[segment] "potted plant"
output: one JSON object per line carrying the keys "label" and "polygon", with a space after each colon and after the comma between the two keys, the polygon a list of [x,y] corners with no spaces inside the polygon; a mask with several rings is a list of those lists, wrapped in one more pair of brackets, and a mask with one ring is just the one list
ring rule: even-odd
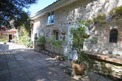
{"label": "potted plant", "polygon": [[86,25],[87,27],[88,25],[87,21],[82,20],[82,21],[79,22],[78,27],[79,28],[72,28],[70,32],[71,32],[72,37],[72,41],[73,45],[72,43],[72,48],[76,50],[75,54],[76,52],[78,55],[78,59],[74,61],[71,62],[72,66],[73,74],[78,75],[83,75],[86,70],[86,69],[90,68],[87,66],[89,65],[91,61],[89,57],[88,58],[87,54],[82,51],[84,40],[85,42],[85,39],[89,37],[86,32],[85,29]]}
{"label": "potted plant", "polygon": [[64,34],[65,36],[66,32],[61,32],[63,36]]}

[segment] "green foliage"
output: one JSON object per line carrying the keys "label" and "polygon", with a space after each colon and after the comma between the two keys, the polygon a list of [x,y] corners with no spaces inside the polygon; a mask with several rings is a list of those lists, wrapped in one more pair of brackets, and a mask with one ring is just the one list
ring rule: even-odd
{"label": "green foliage", "polygon": [[14,41],[15,39],[16,43],[24,45],[28,44],[27,43],[28,33],[22,25],[21,28],[19,30],[19,39],[15,38]]}
{"label": "green foliage", "polygon": [[[108,13],[113,17],[111,18],[118,18],[118,19],[122,17],[122,6],[114,8]],[[106,24],[107,20],[106,22],[106,17],[105,13],[101,13],[103,14],[100,14],[96,17],[91,20],[88,21],[92,22],[99,23],[99,25],[102,24]]]}
{"label": "green foliage", "polygon": [[63,41],[52,39],[48,39],[48,43],[52,44],[53,46],[59,49],[61,48]]}
{"label": "green foliage", "polygon": [[121,18],[122,16],[122,6],[114,8],[108,13],[114,17],[116,17]]}
{"label": "green foliage", "polygon": [[6,42],[7,40],[2,38],[1,40],[0,38],[0,42]]}
{"label": "green foliage", "polygon": [[78,25],[80,27],[76,28],[72,28],[71,31],[71,33],[73,37],[72,41],[73,39],[73,48],[77,50],[79,53],[85,39],[89,37],[90,36],[86,34],[85,26],[86,28],[88,24],[87,21],[83,20],[81,21],[80,21]]}
{"label": "green foliage", "polygon": [[36,40],[38,46],[39,45],[44,45],[45,43],[45,37],[43,36],[41,36]]}
{"label": "green foliage", "polygon": [[78,24],[78,28],[74,28],[76,29],[72,28],[71,31],[72,36],[73,34],[73,45],[72,45],[74,49],[76,49],[79,55],[78,56],[78,60],[75,62],[80,63],[84,62],[89,65],[89,69],[91,65],[92,67],[91,63],[92,65],[92,61],[91,60],[86,53],[85,53],[80,49],[82,49],[82,45],[83,45],[85,39],[89,37],[89,36],[86,32],[85,27],[89,26],[88,25],[88,22],[84,20],[81,20]]}
{"label": "green foliage", "polygon": [[52,40],[52,45],[57,48],[61,48],[62,44],[62,41],[58,40]]}
{"label": "green foliage", "polygon": [[27,36],[25,35],[21,37],[21,41],[23,45],[26,45]]}
{"label": "green foliage", "polygon": [[31,27],[30,24],[30,19],[28,14],[24,12],[20,14],[22,15],[21,16],[15,20],[14,24],[16,28],[17,27],[19,29],[21,29],[22,25],[29,34],[31,28],[29,27]]}
{"label": "green foliage", "polygon": [[88,54],[82,51],[79,53],[78,60],[75,62],[79,63],[83,62],[81,63],[86,63],[87,64],[89,69],[91,69],[93,65],[93,61],[88,57]]}
{"label": "green foliage", "polygon": [[1,12],[0,16],[0,20],[6,22],[7,22],[12,19],[20,18],[21,14],[21,13],[25,12],[26,13],[24,10],[26,9],[32,4],[36,2],[36,0],[0,0],[0,14]]}
{"label": "green foliage", "polygon": [[32,48],[33,46],[33,40],[32,42],[30,38],[27,42],[27,47]]}
{"label": "green foliage", "polygon": [[105,23],[106,21],[106,16],[103,12],[102,14],[96,15],[98,16],[94,18],[93,17],[92,22],[96,22]]}
{"label": "green foliage", "polygon": [[25,26],[21,27],[19,34],[20,35],[20,39],[23,45],[26,45],[27,41],[28,33],[25,29],[24,27]]}

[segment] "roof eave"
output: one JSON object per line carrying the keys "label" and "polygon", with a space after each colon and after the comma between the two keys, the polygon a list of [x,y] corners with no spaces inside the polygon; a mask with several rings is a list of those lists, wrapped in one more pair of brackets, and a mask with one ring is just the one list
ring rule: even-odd
{"label": "roof eave", "polygon": [[57,1],[43,9],[39,11],[33,16],[30,18],[33,20],[37,19],[37,18],[42,16],[46,14],[47,13],[52,12],[50,11],[54,11],[60,8],[72,3],[76,1],[77,0],[60,0],[58,1]]}

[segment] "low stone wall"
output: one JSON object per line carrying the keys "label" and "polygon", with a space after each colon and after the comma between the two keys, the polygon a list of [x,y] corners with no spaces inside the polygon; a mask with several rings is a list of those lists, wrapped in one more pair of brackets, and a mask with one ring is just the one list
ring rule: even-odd
{"label": "low stone wall", "polygon": [[43,45],[37,45],[35,42],[34,46],[34,50],[38,52],[42,52],[40,51],[45,50],[45,46]]}
{"label": "low stone wall", "polygon": [[105,75],[112,77],[119,78],[117,79],[122,79],[122,58],[120,58],[122,57],[118,58],[114,56],[113,57],[108,54],[109,55],[96,54],[92,55],[94,54],[88,54],[90,58],[94,61],[93,70],[95,72]]}
{"label": "low stone wall", "polygon": [[105,75],[112,77],[116,77],[117,78],[122,79],[122,66],[121,65],[117,65],[105,62],[103,62],[95,60],[95,63],[93,68],[94,72],[95,72]]}
{"label": "low stone wall", "polygon": [[45,45],[45,49],[51,52],[59,54],[63,54],[63,47],[59,48],[54,47],[54,46],[49,43],[46,43]]}
{"label": "low stone wall", "polygon": [[[103,75],[106,75],[112,77],[119,78],[117,79],[122,79],[122,58],[118,56],[113,56],[109,54],[106,55],[102,54],[96,54],[98,53],[94,54],[95,53],[91,54],[93,53],[87,53],[90,58],[94,61],[93,67],[93,71],[99,73]],[[46,46],[46,49],[43,48],[43,46],[40,46],[35,44],[35,49],[34,47],[35,51],[42,52],[45,50],[51,51],[49,52],[46,53],[50,54],[50,52],[52,52],[51,55],[53,56],[53,54],[57,54],[61,53],[59,52],[63,50],[55,50],[57,49],[53,47],[49,44],[44,45]],[[55,56],[57,55],[54,55]]]}

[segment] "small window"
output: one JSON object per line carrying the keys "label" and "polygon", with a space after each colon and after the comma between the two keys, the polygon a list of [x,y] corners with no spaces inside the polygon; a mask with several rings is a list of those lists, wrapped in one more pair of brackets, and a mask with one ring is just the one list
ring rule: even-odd
{"label": "small window", "polygon": [[54,36],[55,40],[58,40],[59,38],[59,32],[56,30],[54,30]]}
{"label": "small window", "polygon": [[54,12],[50,12],[52,13],[48,13],[48,17],[47,24],[50,25],[48,24],[53,24],[54,22]]}
{"label": "small window", "polygon": [[118,35],[118,30],[117,29],[113,29],[110,31],[110,35],[109,42],[112,43],[117,43]]}
{"label": "small window", "polygon": [[34,38],[37,39],[38,37],[37,38],[37,33],[34,33]]}

